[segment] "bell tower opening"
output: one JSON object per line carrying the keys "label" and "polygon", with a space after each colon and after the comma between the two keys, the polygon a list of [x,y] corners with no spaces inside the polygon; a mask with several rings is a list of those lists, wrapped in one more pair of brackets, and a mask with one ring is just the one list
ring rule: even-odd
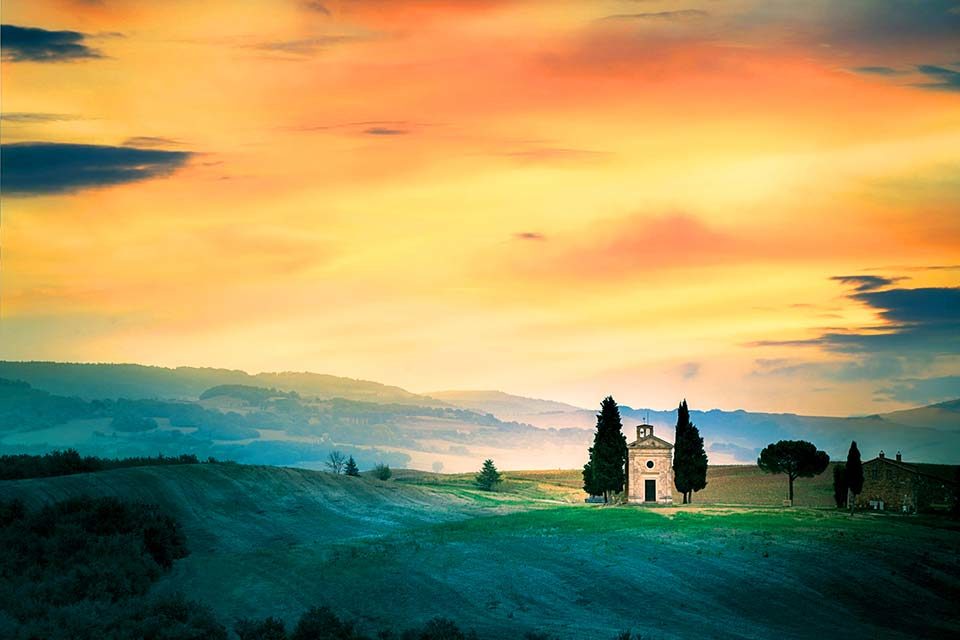
{"label": "bell tower opening", "polygon": [[639,440],[645,438],[649,436],[653,436],[654,426],[647,424],[637,425],[637,439]]}

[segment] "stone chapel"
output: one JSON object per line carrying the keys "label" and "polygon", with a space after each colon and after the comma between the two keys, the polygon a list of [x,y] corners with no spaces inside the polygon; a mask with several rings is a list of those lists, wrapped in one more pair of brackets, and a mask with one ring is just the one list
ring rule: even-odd
{"label": "stone chapel", "polygon": [[654,435],[654,426],[647,424],[637,425],[637,439],[628,445],[627,474],[627,500],[631,503],[646,503],[673,504],[672,444]]}

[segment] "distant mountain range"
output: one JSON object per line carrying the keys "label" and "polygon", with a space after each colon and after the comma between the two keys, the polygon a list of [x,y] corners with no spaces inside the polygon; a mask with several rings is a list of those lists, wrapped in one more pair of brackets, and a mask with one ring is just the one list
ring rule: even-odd
{"label": "distant mountain range", "polygon": [[[329,450],[338,449],[355,456],[362,466],[384,461],[397,466],[448,471],[475,470],[484,457],[493,457],[502,468],[577,468],[584,462],[596,420],[595,411],[555,401],[516,396],[499,391],[442,391],[420,394],[380,383],[305,372],[249,374],[238,370],[181,367],[174,369],[128,364],[82,364],[0,361],[0,410],[0,453],[35,452],[69,446],[97,455],[116,455],[193,453],[256,463],[319,467]],[[718,410],[690,411],[704,438],[712,464],[753,463],[763,445],[781,439],[810,439],[836,459],[845,457],[850,441],[856,439],[865,458],[873,458],[881,448],[892,454],[901,450],[906,460],[939,463],[960,462],[960,399],[926,407],[878,415],[844,418]],[[627,440],[633,440],[635,426],[649,419],[658,435],[672,442],[676,413],[620,406]]]}

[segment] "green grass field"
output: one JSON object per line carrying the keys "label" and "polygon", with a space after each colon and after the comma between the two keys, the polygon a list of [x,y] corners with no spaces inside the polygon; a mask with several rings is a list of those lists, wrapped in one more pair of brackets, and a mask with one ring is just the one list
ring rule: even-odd
{"label": "green grass field", "polygon": [[[213,606],[228,627],[236,617],[277,615],[292,623],[309,605],[326,604],[354,619],[366,630],[412,625],[442,614],[486,637],[519,637],[524,630],[542,630],[562,638],[610,638],[619,630],[631,628],[647,639],[696,638],[891,638],[946,637],[960,633],[960,531],[955,520],[863,514],[852,518],[829,508],[777,508],[786,483],[738,467],[711,469],[711,484],[692,507],[584,506],[576,472],[509,472],[502,492],[488,494],[472,488],[469,477],[400,472],[389,482],[281,468],[218,464],[121,469],[93,474],[0,483],[0,498],[20,497],[32,506],[78,494],[111,495],[158,503],[182,520],[192,552],[156,588],[182,591]],[[798,502],[823,495],[824,476],[798,482]],[[747,502],[745,495],[758,506],[729,507],[715,503]]]}

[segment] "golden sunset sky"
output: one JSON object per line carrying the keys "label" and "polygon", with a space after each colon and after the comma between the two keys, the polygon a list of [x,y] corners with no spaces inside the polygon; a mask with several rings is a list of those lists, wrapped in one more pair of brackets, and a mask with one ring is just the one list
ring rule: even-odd
{"label": "golden sunset sky", "polygon": [[0,358],[211,366],[257,371],[304,370],[375,380],[421,392],[442,389],[496,389],[593,407],[608,393],[629,406],[673,407],[685,396],[692,406],[845,415],[913,406],[960,396],[960,6],[956,0],[821,1],[493,0],[165,0],[3,0],[2,85],[3,182]]}

